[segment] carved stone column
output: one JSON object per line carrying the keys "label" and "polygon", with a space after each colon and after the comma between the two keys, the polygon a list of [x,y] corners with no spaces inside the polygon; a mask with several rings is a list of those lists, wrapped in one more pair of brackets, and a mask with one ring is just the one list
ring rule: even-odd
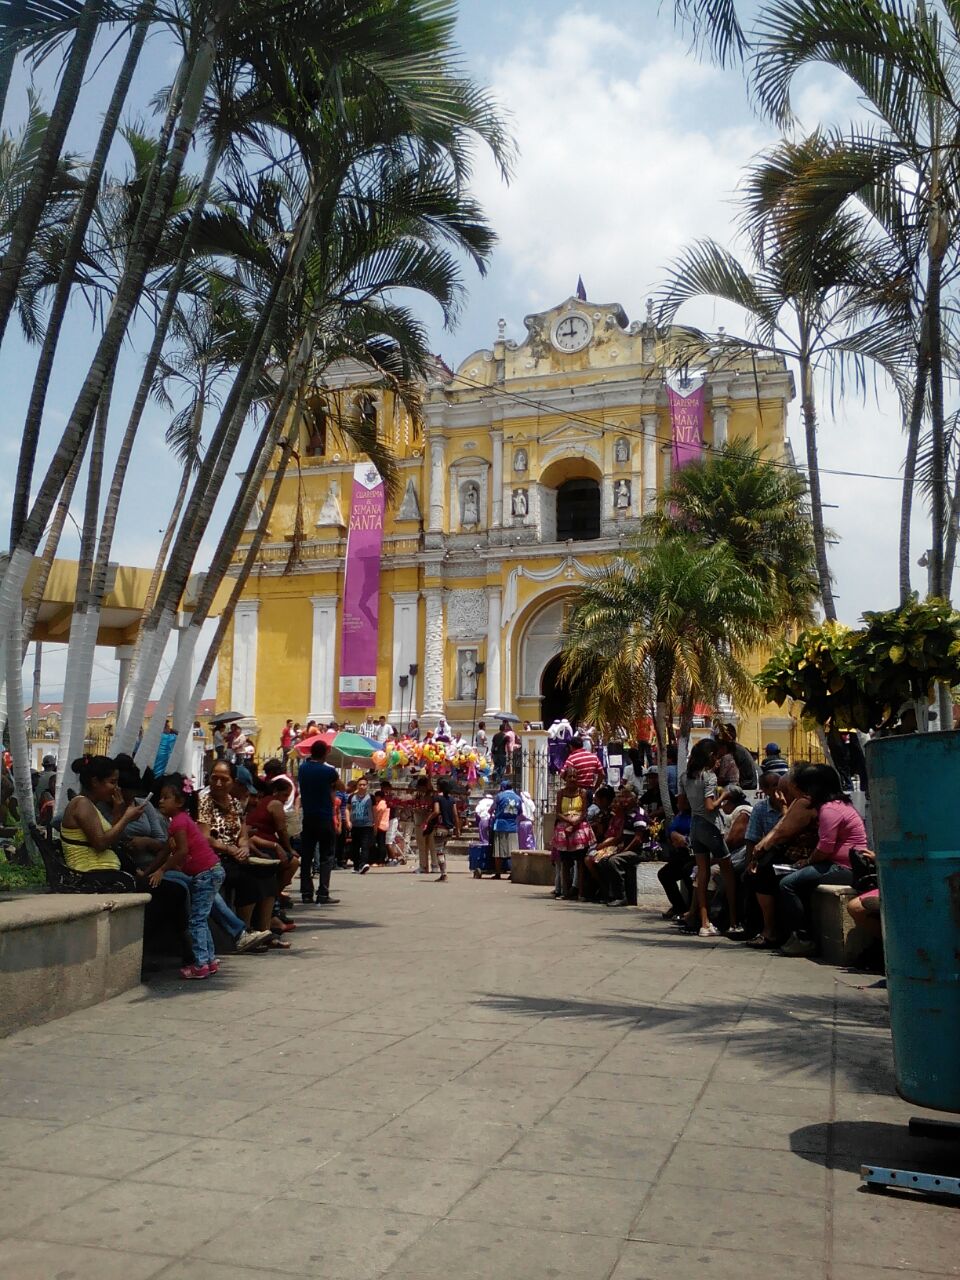
{"label": "carved stone column", "polygon": [[657,498],[657,459],[659,443],[657,438],[658,416],[655,412],[642,415],[643,442],[642,447],[642,514],[646,515],[655,510]]}
{"label": "carved stone column", "polygon": [[439,719],[445,713],[444,698],[444,662],[445,650],[443,592],[441,588],[427,588],[423,593],[426,602],[424,656],[422,671],[423,705],[422,721],[425,728],[434,728]]}
{"label": "carved stone column", "polygon": [[[391,593],[394,608],[393,621],[392,686],[389,696],[390,709],[387,718],[402,732],[406,726],[399,724],[401,691],[399,681],[401,676],[408,676],[409,666],[417,661],[418,620],[419,590]],[[403,711],[404,719],[417,718],[417,712],[412,704],[408,709],[405,704]],[[415,691],[408,686],[408,693],[403,696],[412,700]]]}
{"label": "carved stone column", "polygon": [[444,520],[444,440],[438,436],[430,439],[430,486],[428,531],[432,533],[442,533]]}
{"label": "carved stone column", "polygon": [[234,621],[231,705],[248,717],[255,715],[255,707],[258,637],[258,613],[261,602],[257,599],[239,601],[234,612]]}
{"label": "carved stone column", "polygon": [[334,680],[338,597],[333,595],[311,597],[313,613],[309,718],[327,724],[334,719]]}
{"label": "carved stone column", "polygon": [[501,614],[502,610],[502,590],[500,586],[489,586],[487,590],[487,603],[488,609],[485,688],[486,702],[485,717],[495,718],[504,708],[502,700],[502,667],[501,656],[502,634]]}

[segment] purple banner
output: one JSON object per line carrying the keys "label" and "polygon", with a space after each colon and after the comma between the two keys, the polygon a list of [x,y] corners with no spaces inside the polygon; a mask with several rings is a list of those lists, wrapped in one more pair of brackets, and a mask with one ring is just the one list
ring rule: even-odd
{"label": "purple banner", "polygon": [[673,469],[678,470],[692,462],[700,460],[703,451],[704,399],[705,385],[701,384],[684,392],[668,386],[667,391],[672,423],[673,453]]}
{"label": "purple banner", "polygon": [[367,708],[376,707],[379,597],[385,497],[382,479],[372,463],[365,462],[355,465],[345,565],[339,689],[339,702],[343,708]]}

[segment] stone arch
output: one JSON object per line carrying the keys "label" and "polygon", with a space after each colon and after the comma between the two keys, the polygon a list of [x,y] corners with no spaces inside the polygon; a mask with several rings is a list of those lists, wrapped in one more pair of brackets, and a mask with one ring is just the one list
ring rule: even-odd
{"label": "stone arch", "polygon": [[527,605],[513,622],[513,692],[515,699],[539,699],[544,670],[560,651],[560,636],[564,611],[572,598],[569,585],[547,589]]}

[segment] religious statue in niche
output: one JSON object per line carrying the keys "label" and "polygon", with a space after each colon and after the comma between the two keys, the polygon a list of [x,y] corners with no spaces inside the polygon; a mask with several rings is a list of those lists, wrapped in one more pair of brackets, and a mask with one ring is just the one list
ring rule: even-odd
{"label": "religious statue in niche", "polygon": [[625,510],[629,509],[631,501],[631,481],[624,479],[620,479],[616,484],[614,490],[614,507],[618,510]]}
{"label": "religious statue in niche", "polygon": [[512,513],[514,517],[526,517],[529,509],[528,498],[528,491],[525,487],[513,490],[512,503]]}
{"label": "religious statue in niche", "polygon": [[464,701],[471,701],[476,698],[478,689],[476,668],[478,652],[476,649],[459,649],[458,653],[457,672],[457,699]]}
{"label": "religious statue in niche", "polygon": [[619,437],[615,444],[615,459],[618,464],[624,464],[628,462],[630,457],[630,447],[629,443],[625,437]]}
{"label": "religious statue in niche", "polygon": [[519,448],[514,452],[513,468],[516,473],[525,473],[528,468],[528,456],[526,448]]}
{"label": "religious statue in niche", "polygon": [[461,493],[461,526],[466,527],[476,527],[479,523],[479,515],[480,499],[479,488],[476,484],[471,482],[463,486]]}

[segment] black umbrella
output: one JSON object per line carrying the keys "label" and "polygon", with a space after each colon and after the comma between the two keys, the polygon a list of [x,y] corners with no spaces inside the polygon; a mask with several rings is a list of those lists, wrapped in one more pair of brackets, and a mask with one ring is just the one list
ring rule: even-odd
{"label": "black umbrella", "polygon": [[228,711],[221,713],[211,713],[208,718],[212,724],[224,724],[234,722],[245,718],[244,714],[237,711]]}

